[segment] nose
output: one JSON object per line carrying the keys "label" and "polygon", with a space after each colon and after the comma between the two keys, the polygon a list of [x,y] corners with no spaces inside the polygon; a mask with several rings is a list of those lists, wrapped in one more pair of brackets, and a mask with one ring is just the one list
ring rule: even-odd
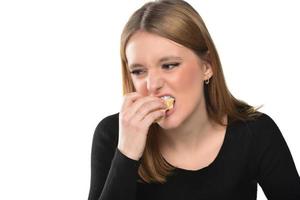
{"label": "nose", "polygon": [[147,87],[148,93],[149,95],[153,94],[154,95],[158,93],[163,86],[164,85],[164,81],[160,74],[157,72],[156,72],[153,71],[148,73],[147,82]]}

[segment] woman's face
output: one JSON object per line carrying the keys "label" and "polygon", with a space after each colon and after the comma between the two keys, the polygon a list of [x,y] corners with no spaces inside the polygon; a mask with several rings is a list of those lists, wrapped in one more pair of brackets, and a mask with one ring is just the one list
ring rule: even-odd
{"label": "woman's face", "polygon": [[204,112],[205,110],[203,87],[204,80],[208,79],[212,74],[210,65],[206,62],[202,60],[191,50],[181,45],[163,37],[150,33],[141,31],[137,31],[129,40],[126,47],[126,56],[128,63],[128,68],[131,73],[131,76],[136,92],[146,96],[150,95],[159,97],[168,95],[175,98],[174,108],[168,111],[165,118],[158,123],[163,129],[171,129],[180,126],[183,122],[191,117],[196,112]]}

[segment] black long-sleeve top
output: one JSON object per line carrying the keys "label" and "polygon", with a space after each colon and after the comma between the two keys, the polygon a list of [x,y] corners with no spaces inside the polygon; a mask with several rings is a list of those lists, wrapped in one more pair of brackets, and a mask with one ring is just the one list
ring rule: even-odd
{"label": "black long-sleeve top", "polygon": [[273,120],[268,115],[263,114],[254,121],[250,120],[245,122],[239,121],[231,123],[227,126],[224,140],[221,148],[215,160],[208,166],[199,170],[188,170],[179,168],[175,168],[175,173],[171,176],[167,178],[167,182],[163,184],[155,183],[148,184],[148,183],[137,182],[139,177],[138,173],[138,169],[140,162],[129,158],[120,152],[117,147],[118,139],[118,113],[103,119],[96,128],[93,139],[91,159],[91,179],[89,196],[89,200],[182,200],[255,200],[257,195],[257,182],[261,186],[266,196],[270,200],[300,200],[300,179],[291,154],[281,132]]}

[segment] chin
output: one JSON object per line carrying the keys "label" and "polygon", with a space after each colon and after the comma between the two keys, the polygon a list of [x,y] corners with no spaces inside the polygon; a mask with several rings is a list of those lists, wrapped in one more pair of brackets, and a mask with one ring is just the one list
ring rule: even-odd
{"label": "chin", "polygon": [[[165,118],[158,122],[158,124],[162,129],[166,130],[170,130],[175,129],[181,126],[183,122],[184,122],[186,118],[188,113],[184,112],[179,112],[183,110],[178,108],[183,108],[178,105],[180,104],[176,104],[176,102],[174,108],[170,111],[167,112]],[[186,107],[184,111],[188,110],[187,109]]]}
{"label": "chin", "polygon": [[179,120],[173,119],[169,118],[171,119],[163,119],[162,121],[158,122],[158,124],[162,129],[167,130],[175,129],[180,126],[181,122],[180,124]]}

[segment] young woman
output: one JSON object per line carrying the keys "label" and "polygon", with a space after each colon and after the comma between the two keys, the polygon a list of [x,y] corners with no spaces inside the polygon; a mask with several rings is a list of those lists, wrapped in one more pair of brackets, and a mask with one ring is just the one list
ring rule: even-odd
{"label": "young woman", "polygon": [[[270,117],[244,102],[237,99],[227,89],[220,62],[216,49],[205,25],[198,13],[186,2],[179,0],[162,0],[147,3],[133,14],[124,28],[121,39],[121,53],[124,91],[124,101],[119,113],[109,116],[102,120],[95,130],[92,149],[90,200],[123,200],[210,199],[251,200],[256,199],[257,183],[259,183],[268,199],[300,199],[300,180],[290,151],[278,127]],[[166,106],[166,99],[171,100],[170,107]]]}

